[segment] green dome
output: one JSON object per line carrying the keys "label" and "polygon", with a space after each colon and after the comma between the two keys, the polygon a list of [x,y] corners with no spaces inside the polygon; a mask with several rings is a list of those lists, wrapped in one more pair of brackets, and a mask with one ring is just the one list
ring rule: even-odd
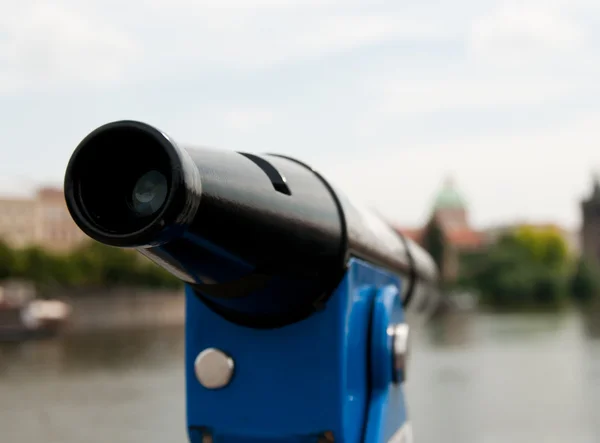
{"label": "green dome", "polygon": [[463,209],[466,207],[466,203],[462,196],[455,188],[454,183],[451,179],[447,179],[439,193],[437,195],[434,202],[434,210],[445,209]]}

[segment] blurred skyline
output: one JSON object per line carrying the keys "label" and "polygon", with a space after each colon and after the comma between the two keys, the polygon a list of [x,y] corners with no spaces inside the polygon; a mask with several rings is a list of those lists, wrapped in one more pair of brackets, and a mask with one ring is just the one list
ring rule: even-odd
{"label": "blurred skyline", "polygon": [[106,122],[125,118],[145,121],[164,130],[180,142],[254,152],[279,152],[298,157],[322,171],[344,191],[402,225],[418,225],[424,221],[435,193],[449,174],[467,199],[474,225],[519,221],[556,222],[574,228],[579,221],[579,200],[590,190],[592,173],[600,168],[600,50],[600,3],[589,0],[558,0],[506,2],[463,0],[442,4],[428,0],[406,4],[391,1],[321,0],[224,0],[78,1],[73,0],[1,2],[0,38],[0,193],[21,194],[43,184],[60,185],[68,158],[78,142],[91,130]]}

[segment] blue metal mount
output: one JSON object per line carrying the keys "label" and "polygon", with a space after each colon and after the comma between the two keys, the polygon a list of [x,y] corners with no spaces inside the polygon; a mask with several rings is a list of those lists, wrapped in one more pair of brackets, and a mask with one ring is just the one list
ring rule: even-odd
{"label": "blue metal mount", "polygon": [[[396,433],[407,421],[402,385],[393,382],[393,340],[389,326],[404,323],[404,313],[399,293],[402,282],[399,278],[359,260],[352,260],[345,276],[323,310],[303,321],[281,328],[269,330],[252,329],[232,324],[211,311],[194,294],[190,288],[186,288],[186,379],[187,425],[191,443],[309,443],[325,442],[348,443],[377,443],[403,441]],[[207,389],[198,380],[194,366],[197,356],[206,348],[216,348],[230,356],[234,363],[234,374],[228,385],[220,389]]]}

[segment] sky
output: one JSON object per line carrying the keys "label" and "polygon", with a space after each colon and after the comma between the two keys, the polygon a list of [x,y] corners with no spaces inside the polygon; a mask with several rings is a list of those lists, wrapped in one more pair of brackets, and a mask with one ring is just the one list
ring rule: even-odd
{"label": "sky", "polygon": [[155,125],[183,144],[202,145],[249,152],[276,152],[293,156],[313,165],[346,193],[401,226],[415,226],[424,223],[436,192],[449,175],[468,201],[473,225],[482,226],[518,221],[559,223],[574,229],[580,221],[579,202],[590,190],[593,172],[600,171],[600,3],[596,0],[454,0],[450,2],[423,0],[409,2],[370,0],[128,0],[0,1],[0,193],[17,195],[31,192],[38,185],[61,185],[66,164],[77,143],[94,128],[113,120],[132,119]]}

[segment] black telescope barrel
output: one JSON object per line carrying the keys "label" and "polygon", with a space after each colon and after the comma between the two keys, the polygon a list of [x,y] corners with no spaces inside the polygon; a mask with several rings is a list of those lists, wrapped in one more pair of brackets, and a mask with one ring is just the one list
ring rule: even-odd
{"label": "black telescope barrel", "polygon": [[298,282],[305,294],[297,301],[269,301],[273,316],[280,310],[298,309],[300,305],[314,303],[338,283],[350,258],[359,258],[410,279],[404,297],[411,298],[410,291],[420,282],[436,283],[437,271],[429,255],[416,244],[402,237],[374,215],[352,203],[315,171],[299,161],[278,155],[260,155],[208,148],[182,148],[156,128],[137,121],[118,121],[102,126],[91,133],[78,145],[69,162],[65,177],[65,198],[73,219],[84,232],[95,240],[112,246],[135,248],[183,280],[212,297],[236,300],[255,289],[268,286],[272,280],[285,278]]}

